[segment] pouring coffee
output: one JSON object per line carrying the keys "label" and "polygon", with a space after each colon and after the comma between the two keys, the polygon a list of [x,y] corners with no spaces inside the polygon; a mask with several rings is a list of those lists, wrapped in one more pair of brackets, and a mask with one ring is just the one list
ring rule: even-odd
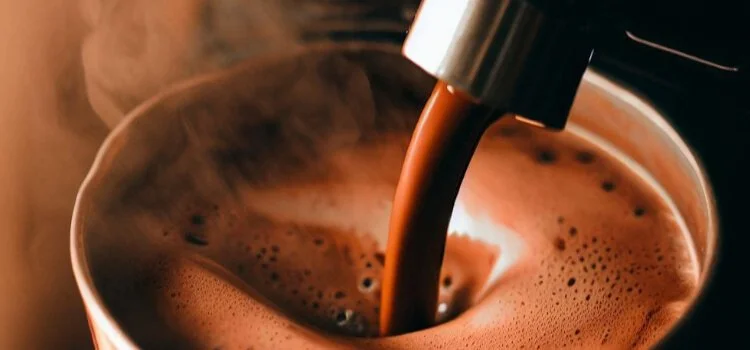
{"label": "pouring coffee", "polygon": [[[416,346],[571,347],[647,347],[656,343],[685,314],[703,284],[711,253],[704,228],[712,226],[710,192],[691,154],[652,110],[629,106],[636,120],[618,119],[621,124],[646,130],[652,150],[664,144],[678,145],[679,155],[662,157],[690,169],[693,179],[676,181],[698,199],[692,203],[670,197],[675,188],[663,182],[677,175],[656,169],[631,140],[610,139],[612,128],[590,121],[595,113],[627,114],[619,108],[596,104],[627,93],[600,77],[589,78],[588,110],[579,118],[586,127],[572,127],[556,136],[501,117],[502,111],[480,107],[474,146],[469,143],[463,161],[477,148],[460,190],[456,183],[445,254],[434,270],[435,285],[417,284],[417,289],[439,289],[433,314],[439,324],[397,337],[372,338],[382,329],[380,300],[391,249],[385,250],[387,218],[409,136],[433,79],[391,54],[357,45],[277,57],[189,83],[144,105],[111,137],[81,193],[74,229],[74,254],[85,251],[87,264],[76,269],[85,296],[99,296],[91,307],[106,326],[94,332],[127,346],[256,347],[345,347],[367,348]],[[285,69],[298,77],[295,84],[263,77],[265,69],[277,75]],[[317,100],[299,86],[311,82],[332,99]],[[374,58],[388,62],[406,77],[393,79]],[[686,220],[683,211],[702,212],[703,221]],[[456,90],[440,83],[435,92],[456,95]],[[115,246],[129,253],[118,256],[108,254]],[[267,81],[262,87],[252,87],[247,81]],[[108,232],[107,237],[91,238],[94,232]],[[466,103],[458,101],[456,110],[466,110]],[[112,222],[128,222],[114,229]],[[601,322],[614,325],[602,330]]]}
{"label": "pouring coffee", "polygon": [[[435,81],[392,52],[352,47],[343,50],[319,49],[245,66],[188,84],[149,103],[112,135],[80,195],[74,225],[74,250],[77,275],[91,315],[98,342],[115,339],[127,347],[322,347],[365,348],[444,345],[541,346],[650,346],[668,332],[692,304],[704,281],[711,253],[711,236],[703,236],[713,217],[707,186],[687,149],[647,107],[614,102],[626,92],[600,76],[588,73],[568,130],[554,135],[504,117],[486,132],[469,167],[451,217],[435,315],[440,324],[396,337],[378,337],[388,219],[404,155],[419,112]],[[278,76],[286,67],[342,101],[334,111],[313,119],[306,112],[332,106],[319,99],[305,100],[310,91],[290,88],[288,82],[263,80],[264,75]],[[352,81],[368,82],[364,99],[348,84],[319,85],[321,74],[339,75],[343,66],[356,72]],[[641,134],[641,139],[609,137],[623,125]],[[263,107],[271,99],[297,103],[282,111]],[[395,69],[404,73],[382,80],[382,71]],[[659,158],[671,167],[652,167]],[[260,88],[251,81],[270,81]],[[381,107],[363,113],[365,105]],[[600,327],[605,318],[612,327]]]}

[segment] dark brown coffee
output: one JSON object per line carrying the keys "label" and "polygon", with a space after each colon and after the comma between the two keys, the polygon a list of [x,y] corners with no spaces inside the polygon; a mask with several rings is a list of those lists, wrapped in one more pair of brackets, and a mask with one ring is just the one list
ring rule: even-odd
{"label": "dark brown coffee", "polygon": [[170,247],[157,257],[134,262],[132,275],[112,277],[111,288],[102,286],[112,312],[133,338],[144,347],[183,346],[193,348],[326,348],[390,349],[399,348],[645,348],[655,343],[682,315],[697,290],[697,269],[692,244],[682,219],[658,185],[621,154],[583,132],[550,134],[506,120],[496,123],[485,134],[468,169],[452,215],[444,262],[439,280],[439,297],[435,313],[441,325],[396,337],[378,337],[381,287],[388,216],[409,135],[404,133],[331,154],[323,161],[334,175],[290,183],[267,190],[238,189],[243,198],[209,203],[185,198],[172,204],[173,221],[165,226],[162,220],[145,220],[154,244]]}

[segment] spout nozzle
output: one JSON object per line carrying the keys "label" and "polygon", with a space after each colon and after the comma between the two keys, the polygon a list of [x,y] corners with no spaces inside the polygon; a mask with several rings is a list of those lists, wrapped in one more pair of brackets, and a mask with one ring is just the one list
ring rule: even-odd
{"label": "spout nozzle", "polygon": [[427,72],[464,92],[480,102],[495,108],[501,108],[551,129],[560,129],[564,127],[579,84],[591,56],[591,43],[582,22],[574,17],[547,13],[524,0],[423,0],[403,48],[404,55]]}

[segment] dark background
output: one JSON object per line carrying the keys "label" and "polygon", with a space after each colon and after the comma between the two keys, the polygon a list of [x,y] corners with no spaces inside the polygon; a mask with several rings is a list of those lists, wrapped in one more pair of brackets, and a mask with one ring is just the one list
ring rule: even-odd
{"label": "dark background", "polygon": [[[750,290],[744,286],[750,285],[750,248],[747,237],[747,227],[750,222],[748,187],[750,179],[747,172],[750,149],[750,5],[750,1],[711,1],[691,2],[639,0],[620,4],[617,10],[607,14],[608,19],[618,18],[617,26],[599,46],[591,62],[593,66],[640,92],[664,113],[697,153],[705,165],[716,194],[720,223],[718,265],[702,300],[680,330],[665,344],[665,348],[685,349],[726,347],[747,348],[750,323],[746,312]],[[641,37],[723,65],[739,68],[739,72],[726,72],[636,44],[621,33],[624,28]]]}

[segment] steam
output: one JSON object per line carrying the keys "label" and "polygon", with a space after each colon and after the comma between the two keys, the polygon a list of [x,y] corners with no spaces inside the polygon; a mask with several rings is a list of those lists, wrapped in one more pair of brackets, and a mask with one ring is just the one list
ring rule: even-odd
{"label": "steam", "polygon": [[292,48],[298,44],[298,22],[291,15],[292,11],[283,11],[281,1],[231,0],[105,0],[98,2],[89,0],[85,5],[87,17],[92,24],[92,31],[86,39],[83,50],[83,57],[90,103],[102,119],[112,128],[127,112],[144,100],[177,81],[231,65],[252,55]]}
{"label": "steam", "polygon": [[[139,103],[178,81],[233,65],[248,57],[297,47],[301,18],[294,17],[298,11],[283,11],[281,1],[241,0],[25,0],[21,1],[0,1],[0,89],[0,184],[0,220],[3,224],[0,236],[0,274],[6,279],[0,286],[0,348],[85,348],[90,345],[90,336],[81,302],[70,270],[69,243],[70,216],[77,191],[106,132]],[[350,127],[345,120],[332,130]],[[320,98],[321,91],[309,98]]]}
{"label": "steam", "polygon": [[107,130],[90,108],[87,100],[80,54],[81,44],[86,28],[74,3],[67,0],[29,0],[25,1],[0,1],[0,141],[0,275],[0,290],[0,349],[54,348],[90,348],[90,337],[82,304],[70,268],[69,237],[70,217],[77,190],[90,165],[97,148]]}

